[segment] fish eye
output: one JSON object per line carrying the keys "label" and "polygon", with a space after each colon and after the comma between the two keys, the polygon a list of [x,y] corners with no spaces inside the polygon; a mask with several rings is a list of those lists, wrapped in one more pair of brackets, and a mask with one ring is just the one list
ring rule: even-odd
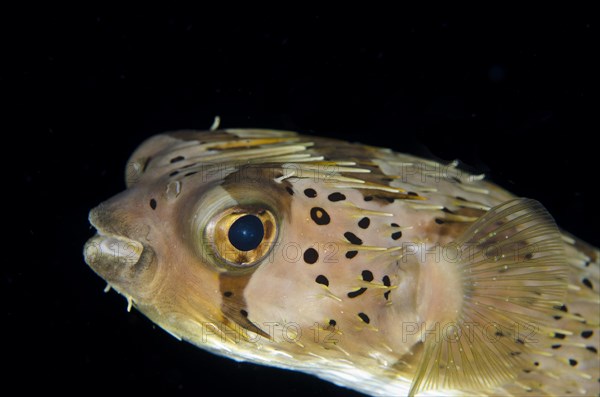
{"label": "fish eye", "polygon": [[228,267],[241,268],[248,268],[257,264],[268,254],[276,237],[276,220],[272,213],[266,209],[256,208],[247,208],[233,207],[221,213],[210,222],[207,228],[208,240],[212,242],[212,247],[218,258],[225,262]]}
{"label": "fish eye", "polygon": [[237,249],[241,251],[249,251],[257,248],[262,241],[264,236],[264,229],[261,219],[254,215],[244,215],[231,224],[228,234],[229,242]]}

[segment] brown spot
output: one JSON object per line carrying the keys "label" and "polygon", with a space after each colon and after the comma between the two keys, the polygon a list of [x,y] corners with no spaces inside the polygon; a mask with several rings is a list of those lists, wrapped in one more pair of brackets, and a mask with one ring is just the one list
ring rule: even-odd
{"label": "brown spot", "polygon": [[358,290],[350,292],[346,295],[350,298],[355,298],[359,296],[365,292],[366,290],[367,292],[367,288],[363,287],[362,287],[358,289]]}
{"label": "brown spot", "polygon": [[[463,234],[472,224],[471,222],[454,222],[445,220],[443,217],[435,218],[426,229],[427,233],[438,234],[441,236],[448,237],[455,239]],[[485,214],[485,210],[474,209],[470,208],[459,208],[452,211],[455,215],[478,218]]]}
{"label": "brown spot", "polygon": [[328,200],[332,202],[342,201],[346,199],[346,196],[343,194],[339,192],[334,192],[328,196]]}
{"label": "brown spot", "polygon": [[587,287],[591,289],[593,289],[593,286],[591,282],[588,278],[583,278],[582,281],[583,284]]}
{"label": "brown spot", "polygon": [[329,280],[323,275],[318,275],[315,280],[318,284],[323,284],[321,285],[329,286]]}
{"label": "brown spot", "polygon": [[382,191],[378,191],[377,194],[373,195],[372,192],[368,194],[365,192],[363,192],[365,202],[366,201],[374,201],[379,203],[383,205],[387,205],[392,203],[396,200],[425,200],[425,198],[417,195],[413,195],[406,193],[398,193]]}
{"label": "brown spot", "polygon": [[243,293],[253,273],[236,274],[226,273],[219,274],[220,287],[221,294],[229,299],[223,299],[221,306],[221,311],[224,316],[224,323],[227,325],[232,322],[237,324],[247,330],[270,339],[271,337],[248,319],[248,308]]}
{"label": "brown spot", "polygon": [[312,220],[318,225],[325,225],[329,224],[331,219],[329,215],[323,208],[317,207],[313,207],[310,211],[310,215]]}
{"label": "brown spot", "polygon": [[317,196],[317,192],[313,189],[312,188],[308,188],[304,190],[304,193],[306,197],[313,198]]}
{"label": "brown spot", "polygon": [[365,313],[360,312],[358,315],[362,321],[369,325],[370,322],[370,318]]}
{"label": "brown spot", "polygon": [[346,232],[345,231],[344,236],[351,244],[358,245],[362,245],[363,243],[363,241],[353,233],[351,232]]}
{"label": "brown spot", "polygon": [[358,226],[363,229],[367,229],[369,227],[370,223],[370,219],[368,217],[364,217],[358,222]]}
{"label": "brown spot", "polygon": [[369,282],[371,282],[374,278],[373,273],[369,270],[363,270],[361,274],[363,280]]}
{"label": "brown spot", "polygon": [[303,257],[305,262],[309,264],[313,264],[316,263],[319,257],[318,252],[313,248],[308,248],[304,253]]}

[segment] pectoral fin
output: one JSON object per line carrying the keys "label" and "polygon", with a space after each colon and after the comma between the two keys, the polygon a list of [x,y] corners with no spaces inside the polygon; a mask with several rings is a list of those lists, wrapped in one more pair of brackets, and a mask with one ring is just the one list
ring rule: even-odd
{"label": "pectoral fin", "polygon": [[423,354],[409,393],[410,397],[424,390],[439,389],[484,390],[503,384],[516,377],[523,367],[523,357],[534,344],[536,333],[543,332],[555,306],[561,302],[567,287],[564,247],[560,232],[549,213],[536,201],[528,199],[515,199],[492,208],[472,225],[455,243],[461,260],[451,264],[459,274],[462,285],[463,304],[455,321],[428,325],[431,331],[425,333]]}

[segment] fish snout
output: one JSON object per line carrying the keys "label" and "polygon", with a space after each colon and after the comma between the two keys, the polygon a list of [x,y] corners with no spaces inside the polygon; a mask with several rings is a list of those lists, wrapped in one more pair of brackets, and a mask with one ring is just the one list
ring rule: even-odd
{"label": "fish snout", "polygon": [[120,222],[115,222],[114,214],[107,211],[106,205],[102,204],[90,211],[89,218],[90,223],[97,229],[96,235],[90,238],[85,244],[83,253],[85,261],[93,270],[110,284],[116,287],[120,286],[124,287],[132,282],[138,275],[140,271],[145,269],[154,255],[151,248],[132,238],[128,237],[120,231],[124,229],[118,226]]}

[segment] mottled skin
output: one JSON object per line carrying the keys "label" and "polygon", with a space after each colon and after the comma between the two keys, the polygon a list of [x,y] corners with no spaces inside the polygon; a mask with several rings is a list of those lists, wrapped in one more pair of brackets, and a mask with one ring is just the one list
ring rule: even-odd
{"label": "mottled skin", "polygon": [[[423,354],[423,344],[412,326],[425,322],[454,321],[463,308],[462,280],[452,265],[422,250],[456,241],[489,209],[514,198],[509,192],[457,168],[382,149],[293,133],[259,130],[222,130],[210,132],[182,131],[150,138],[132,155],[127,171],[128,189],[92,210],[90,220],[100,233],[85,246],[86,261],[109,285],[129,299],[135,307],[172,334],[215,353],[238,359],[304,371],[371,395],[407,394]],[[599,267],[598,250],[572,238],[564,237],[565,273],[568,279],[556,309],[540,311],[538,320],[543,323],[534,342],[512,347],[521,357],[511,380],[476,390],[446,390],[443,394],[562,395],[566,393],[599,395]],[[256,262],[233,267],[220,258],[205,230],[225,209],[232,208],[258,208],[271,212],[276,220],[274,244],[265,248],[266,256]],[[421,395],[438,395],[440,390],[424,390]]]}

